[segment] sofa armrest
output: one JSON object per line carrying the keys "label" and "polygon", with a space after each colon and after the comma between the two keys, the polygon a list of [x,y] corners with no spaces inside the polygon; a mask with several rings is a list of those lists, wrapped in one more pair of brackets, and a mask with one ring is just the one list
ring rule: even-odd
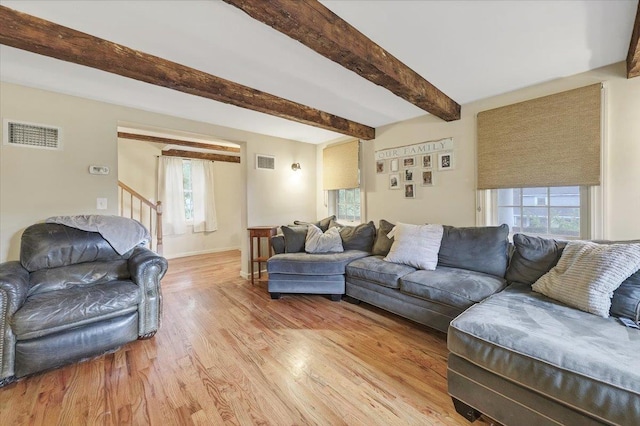
{"label": "sofa armrest", "polygon": [[15,346],[16,338],[11,328],[11,319],[14,314],[24,303],[26,299],[29,287],[29,272],[21,266],[20,262],[16,261],[11,261],[0,264],[0,387],[11,382],[14,376],[15,354]]}
{"label": "sofa armrest", "polygon": [[128,262],[129,270],[132,281],[141,287],[141,293],[142,297],[140,302],[138,311],[139,321],[139,328],[138,332],[139,338],[148,338],[154,335],[160,325],[162,313],[162,297],[160,283],[168,268],[168,261],[163,257],[142,246],[138,246],[133,251]]}
{"label": "sofa armrest", "polygon": [[284,236],[283,234],[279,234],[272,237],[271,236],[270,243],[271,245],[275,254],[280,254],[285,252],[285,241]]}

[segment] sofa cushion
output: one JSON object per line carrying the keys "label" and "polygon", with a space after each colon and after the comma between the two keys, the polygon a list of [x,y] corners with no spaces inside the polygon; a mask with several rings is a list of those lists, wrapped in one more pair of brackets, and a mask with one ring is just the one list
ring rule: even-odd
{"label": "sofa cushion", "polygon": [[399,288],[400,284],[398,279],[409,273],[416,271],[416,269],[410,266],[387,262],[383,260],[382,256],[370,256],[355,260],[347,265],[346,270],[347,277],[354,277],[376,283],[389,288]]}
{"label": "sofa cushion", "polygon": [[630,318],[640,325],[640,271],[638,271],[622,283],[619,288],[615,290],[612,299],[610,313],[615,316]]}
{"label": "sofa cushion", "polygon": [[606,319],[571,308],[535,292],[527,284],[513,284],[503,291],[470,308],[451,322],[448,334],[448,347],[450,352],[506,379],[581,411],[589,413],[612,424],[636,424],[640,416],[640,370],[637,365],[640,351],[640,331],[627,329],[612,318]]}
{"label": "sofa cushion", "polygon": [[398,223],[390,234],[393,234],[394,241],[390,250],[384,260],[390,262],[408,265],[419,269],[432,270],[436,268],[438,261],[438,255],[443,233],[443,225],[417,225]]}
{"label": "sofa cushion", "polygon": [[508,260],[508,241],[509,227],[504,224],[496,227],[468,227],[458,228],[450,226],[444,226],[444,231],[437,265],[464,269],[489,274],[504,278]]}
{"label": "sofa cushion", "polygon": [[342,244],[345,250],[359,250],[369,252],[371,252],[376,234],[375,224],[371,221],[370,222],[354,226],[345,226],[333,222],[339,229],[340,235],[342,239]]}
{"label": "sofa cushion", "polygon": [[329,253],[333,252],[335,253],[344,251],[339,231],[337,228],[331,228],[323,233],[321,229],[312,224],[308,226],[305,242],[305,251],[308,253]]}
{"label": "sofa cushion", "polygon": [[109,262],[92,262],[77,264],[55,268],[38,270],[30,274],[30,286],[28,296],[38,293],[101,283],[118,280],[126,280],[130,278],[128,266],[128,260],[121,259]]}
{"label": "sofa cushion", "polygon": [[572,241],[567,244],[557,265],[533,284],[532,289],[573,307],[607,318],[609,314],[613,292],[628,278],[640,269],[640,243],[630,244],[598,244],[593,242],[579,241]]}
{"label": "sofa cushion", "polygon": [[375,255],[386,256],[390,249],[394,240],[393,238],[389,238],[387,235],[393,228],[395,225],[383,219],[379,220],[379,226],[377,230],[376,236],[372,250],[372,254]]}
{"label": "sofa cushion", "polygon": [[18,340],[23,340],[35,338],[120,315],[137,310],[137,306],[141,299],[140,288],[130,281],[114,281],[106,283],[87,286],[77,286],[61,290],[35,294],[27,298],[23,306],[16,312],[11,320],[11,326]]}
{"label": "sofa cushion", "polygon": [[505,276],[508,282],[515,282],[526,283],[531,285],[556,265],[566,244],[566,241],[560,241],[517,233],[513,237],[513,242],[515,250]]}
{"label": "sofa cushion", "polygon": [[505,287],[507,281],[493,275],[462,269],[437,266],[439,267],[434,271],[420,270],[408,274],[400,278],[400,288],[402,292],[417,297],[461,308],[466,308],[487,298]]}
{"label": "sofa cushion", "polygon": [[284,236],[285,246],[285,253],[296,253],[304,251],[306,237],[307,231],[307,225],[293,225],[291,226],[282,226],[281,228]]}
{"label": "sofa cushion", "polygon": [[300,221],[298,220],[294,221],[294,225],[307,225],[312,224],[318,227],[324,232],[328,229],[331,221],[336,219],[336,215],[333,215],[316,222],[308,222]]}
{"label": "sofa cushion", "polygon": [[319,254],[299,253],[285,253],[272,256],[267,262],[267,269],[269,273],[309,275],[336,274],[344,274],[346,265],[352,261],[364,257],[369,256],[369,253],[355,250],[351,250],[340,253],[323,253]]}

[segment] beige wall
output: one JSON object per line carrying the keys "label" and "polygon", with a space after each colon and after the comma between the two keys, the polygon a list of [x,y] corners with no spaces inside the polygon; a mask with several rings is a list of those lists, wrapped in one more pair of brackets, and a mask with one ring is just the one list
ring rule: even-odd
{"label": "beige wall", "polygon": [[[248,238],[245,228],[249,225],[282,224],[294,218],[311,218],[315,216],[315,146],[293,141],[188,120],[2,82],[0,89],[0,118],[32,122],[62,127],[64,149],[60,151],[48,151],[0,145],[0,261],[19,259],[19,238],[25,227],[54,215],[89,214],[117,214],[117,180],[118,176],[117,133],[118,124],[129,123],[207,135],[241,144],[243,162],[240,166],[240,211],[236,212],[240,221],[240,245],[243,251],[242,269],[246,274]],[[277,170],[273,172],[254,170],[255,152],[276,155]],[[88,166],[93,164],[106,165],[112,170],[108,176],[89,175]],[[302,164],[304,173],[295,180],[291,175],[290,164],[294,160]],[[96,197],[108,198],[108,210],[96,210]]]}
{"label": "beige wall", "polygon": [[[215,196],[218,230],[214,232],[200,232],[194,233],[191,226],[187,226],[187,233],[180,235],[165,236],[163,243],[163,253],[165,257],[172,258],[198,254],[240,249],[242,239],[244,235],[239,214],[243,191],[241,186],[243,181],[242,170],[240,164],[235,163],[215,162],[214,167]],[[118,170],[119,180],[138,192],[146,198],[154,202],[157,200],[157,185],[158,157],[161,153],[162,145],[124,139],[118,139]],[[123,200],[125,215],[129,216],[130,208],[129,200],[126,196]],[[148,226],[148,210],[143,208],[143,223]],[[137,217],[138,204],[134,201],[134,217]]]}
{"label": "beige wall", "polygon": [[[624,63],[619,63],[604,68],[534,86],[462,106],[462,116],[460,120],[448,123],[428,115],[376,129],[376,140],[363,142],[362,176],[366,195],[366,219],[377,221],[383,218],[393,222],[426,223],[441,223],[459,226],[471,226],[476,224],[476,116],[478,112],[599,82],[605,82],[605,90],[607,122],[606,126],[603,180],[604,211],[603,238],[618,239],[640,238],[640,222],[638,216],[640,202],[640,78],[626,80]],[[454,170],[434,173],[435,187],[422,187],[417,185],[417,199],[404,199],[402,190],[387,190],[387,174],[375,174],[374,151],[439,139],[453,136],[456,162]],[[328,213],[319,195],[317,216]],[[318,168],[322,168],[321,149],[319,145],[318,150]]]}

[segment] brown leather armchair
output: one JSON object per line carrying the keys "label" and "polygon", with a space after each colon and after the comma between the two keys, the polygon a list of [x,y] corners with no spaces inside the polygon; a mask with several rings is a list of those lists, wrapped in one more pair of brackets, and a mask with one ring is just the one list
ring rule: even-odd
{"label": "brown leather armchair", "polygon": [[160,282],[167,270],[167,260],[142,246],[136,246],[123,255],[118,254],[98,232],[89,232],[58,224],[45,223],[29,226],[22,235],[20,260],[0,264],[0,387],[27,375],[51,369],[107,352],[131,341],[153,337],[160,325],[162,302]]}

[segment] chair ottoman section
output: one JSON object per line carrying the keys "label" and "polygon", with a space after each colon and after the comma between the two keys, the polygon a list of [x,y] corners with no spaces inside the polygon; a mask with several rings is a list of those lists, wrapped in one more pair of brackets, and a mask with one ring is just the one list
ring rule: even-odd
{"label": "chair ottoman section", "polygon": [[461,311],[483,300],[493,294],[500,291],[506,286],[506,282],[503,278],[475,271],[446,267],[437,267],[437,270],[420,270],[407,274],[400,279],[400,289],[403,293],[428,300],[459,308]]}
{"label": "chair ottoman section", "polygon": [[346,270],[347,277],[357,278],[378,284],[390,288],[396,289],[400,287],[399,279],[405,275],[417,270],[410,266],[388,262],[383,260],[383,256],[371,256],[356,260],[347,265]]}
{"label": "chair ottoman section", "polygon": [[356,250],[349,250],[341,253],[332,253],[312,254],[299,252],[295,253],[281,253],[270,258],[267,263],[267,270],[269,275],[268,290],[272,298],[277,299],[283,293],[330,294],[333,301],[338,301],[345,292],[345,267],[350,262],[368,256],[368,252]]}
{"label": "chair ottoman section", "polygon": [[[601,423],[626,425],[637,424],[640,419],[640,370],[637,365],[640,351],[640,332],[623,327],[613,318],[604,318],[574,309],[534,292],[526,284],[512,284],[505,290],[468,309],[451,323],[448,334],[448,347],[451,353],[448,372],[449,392],[471,407],[482,407],[490,392],[492,401],[499,401],[491,416],[501,422],[514,423],[513,413],[524,408],[529,411],[520,414],[520,424],[545,424],[551,419],[564,424],[590,424]],[[526,394],[530,394],[525,405],[511,403],[524,399]],[[481,374],[493,376],[485,381],[478,378]],[[473,384],[478,382],[486,384],[480,390]],[[498,385],[498,381],[505,381],[507,385]]]}

